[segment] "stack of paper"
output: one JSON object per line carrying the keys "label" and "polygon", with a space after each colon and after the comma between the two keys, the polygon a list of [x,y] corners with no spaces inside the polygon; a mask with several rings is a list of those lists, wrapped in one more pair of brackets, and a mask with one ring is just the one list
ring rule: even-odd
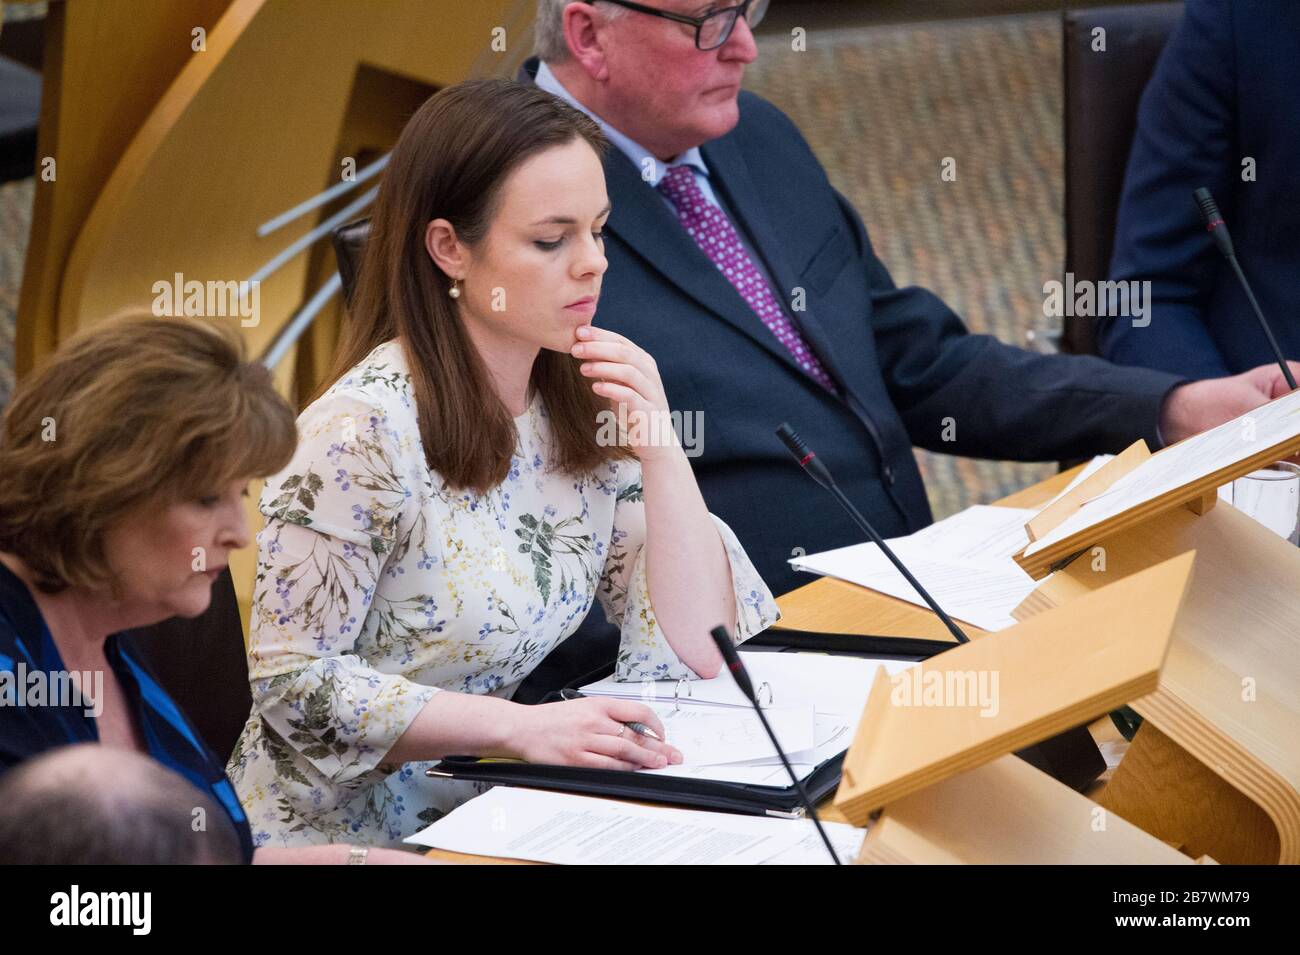
{"label": "stack of paper", "polygon": [[[888,540],[891,549],[950,616],[987,630],[1000,630],[1015,624],[1010,612],[1038,585],[1010,558],[1028,543],[1023,527],[1036,511],[1006,507],[975,506],[934,524],[912,535]],[[795,569],[836,577],[924,607],[926,603],[874,543],[864,543],[790,560]]]}
{"label": "stack of paper", "polygon": [[[1024,526],[1038,510],[979,505],[967,509],[911,535],[888,540],[892,550],[949,616],[989,631],[1004,629],[1017,623],[1010,613],[1039,585],[1011,558],[1029,544]],[[842,579],[921,606],[927,604],[874,543],[865,543],[789,560],[796,569]],[[1109,460],[1111,456],[1098,456],[1070,485],[1070,489]]]}
{"label": "stack of paper", "polygon": [[[753,709],[689,706],[679,707],[656,705],[651,707],[663,723],[668,741],[683,754],[683,766],[707,766],[723,764],[738,764],[777,758],[769,737]],[[786,752],[811,749],[814,745],[815,710],[811,704],[791,707],[773,707],[764,711],[770,726]]]}
{"label": "stack of paper", "polygon": [[[682,865],[739,864],[832,864],[826,850],[810,820],[796,820],[648,806],[590,797],[541,791],[496,787],[462,805],[421,832],[405,839],[406,843],[462,853],[561,864],[659,864]],[[825,822],[824,827],[842,861],[854,860],[866,831],[841,823]]]}
{"label": "stack of paper", "polygon": [[[664,722],[669,742],[683,752],[684,763],[643,772],[786,788],[791,781],[751,707],[728,671],[711,680],[618,682],[610,678],[583,687],[583,694],[636,700],[652,707]],[[915,664],[908,662],[815,654],[741,651],[742,658],[764,705],[764,710],[796,773],[802,778],[812,773],[818,765],[848,749],[878,668],[884,666],[891,676]]]}

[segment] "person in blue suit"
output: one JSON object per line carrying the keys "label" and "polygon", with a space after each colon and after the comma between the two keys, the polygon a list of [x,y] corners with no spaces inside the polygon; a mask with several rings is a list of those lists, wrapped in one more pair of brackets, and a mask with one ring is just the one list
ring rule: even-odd
{"label": "person in blue suit", "polygon": [[[606,231],[607,269],[595,321],[634,340],[657,360],[673,409],[702,412],[702,440],[694,461],[706,498],[739,532],[763,577],[777,594],[801,582],[785,564],[795,547],[809,552],[856,542],[860,535],[799,469],[772,432],[786,420],[829,465],[848,495],[887,537],[916,531],[932,520],[912,446],[961,455],[1019,460],[1047,460],[1119,450],[1139,437],[1156,447],[1225,420],[1273,396],[1268,368],[1255,380],[1185,382],[1192,376],[1118,367],[1093,357],[1035,354],[968,331],[955,313],[927,289],[895,287],[857,212],[834,188],[795,124],[771,103],[739,89],[745,65],[758,55],[746,17],[715,14],[707,22],[713,49],[700,50],[694,25],[657,14],[688,17],[701,5],[684,0],[568,2],[540,0],[537,32],[540,58],[530,59],[519,74],[593,115],[613,141],[604,167],[613,208]],[[684,166],[703,200],[729,219],[755,268],[820,369],[812,372],[691,236],[669,187]],[[762,2],[729,7],[754,17]],[[717,43],[721,20],[733,20],[724,42]]]}
{"label": "person in blue suit", "polygon": [[1112,279],[1151,281],[1150,325],[1135,327],[1131,320],[1108,320],[1098,328],[1098,351],[1110,360],[1195,378],[1233,375],[1275,358],[1244,293],[1229,265],[1214,246],[1191,196],[1196,187],[1209,187],[1231,231],[1239,260],[1287,359],[1300,357],[1300,200],[1295,172],[1300,165],[1300,125],[1295,120],[1300,90],[1300,5],[1291,0],[1190,0],[1143,95],[1119,213],[1111,269]]}
{"label": "person in blue suit", "polygon": [[[853,206],[833,187],[796,125],[773,104],[740,89],[745,66],[758,55],[750,28],[768,6],[764,0],[722,7],[686,0],[572,2],[539,0],[535,55],[519,71],[520,82],[533,82],[593,116],[613,144],[604,161],[611,212],[605,231],[606,272],[595,323],[623,334],[655,357],[672,409],[701,425],[691,459],[708,506],[731,526],[774,594],[808,582],[787,564],[789,557],[861,542],[861,534],[808,478],[773,434],[778,424],[788,421],[828,466],[847,495],[886,537],[912,533],[933,521],[912,446],[966,456],[1032,461],[1117,452],[1140,437],[1154,448],[1235,417],[1281,393],[1286,386],[1276,366],[1217,381],[1195,381],[1166,371],[1120,368],[1095,357],[1035,354],[968,331],[954,311],[926,289],[896,287]],[[542,667],[525,695],[542,679],[601,663],[597,624],[588,622],[586,658]],[[574,639],[563,651],[574,655],[585,642]]]}

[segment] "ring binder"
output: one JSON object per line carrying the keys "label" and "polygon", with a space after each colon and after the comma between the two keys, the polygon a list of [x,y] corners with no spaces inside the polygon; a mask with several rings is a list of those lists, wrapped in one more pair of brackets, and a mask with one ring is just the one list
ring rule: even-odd
{"label": "ring binder", "polygon": [[684,677],[678,680],[674,686],[673,697],[674,710],[679,712],[681,708],[680,695],[680,690],[684,684],[686,688],[686,697],[692,697],[690,681]]}
{"label": "ring binder", "polygon": [[[486,759],[469,756],[449,756],[424,771],[427,777],[446,778],[651,802],[695,808],[800,819],[805,813],[795,785],[774,786],[629,771],[611,770]],[[829,797],[839,786],[844,750],[818,764],[802,781],[810,798],[816,803]],[[613,661],[604,667],[580,677],[561,689],[547,695],[543,702],[561,699],[562,690],[574,690],[613,674]],[[692,696],[692,682],[683,678],[674,684],[673,701],[675,709]],[[766,686],[769,707],[774,704],[774,688],[764,680],[759,689]]]}

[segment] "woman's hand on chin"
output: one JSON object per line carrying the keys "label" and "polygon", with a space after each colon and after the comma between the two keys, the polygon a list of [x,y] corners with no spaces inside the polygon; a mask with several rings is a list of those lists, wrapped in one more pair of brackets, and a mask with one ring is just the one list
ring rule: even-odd
{"label": "woman's hand on chin", "polygon": [[656,363],[648,353],[618,333],[588,325],[577,328],[578,341],[571,347],[571,354],[582,362],[580,372],[593,381],[593,391],[610,401],[611,409],[617,417],[620,445],[630,447],[642,462],[682,454],[681,445],[669,411],[665,393]]}

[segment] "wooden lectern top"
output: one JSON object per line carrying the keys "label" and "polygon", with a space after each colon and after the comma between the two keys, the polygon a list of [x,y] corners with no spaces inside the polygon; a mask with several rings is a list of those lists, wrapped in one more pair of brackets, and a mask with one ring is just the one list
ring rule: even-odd
{"label": "wooden lectern top", "polygon": [[1084,485],[1035,516],[1026,527],[1032,543],[1013,559],[1032,577],[1039,580],[1106,536],[1122,531],[1181,506],[1190,505],[1198,514],[1212,505],[1219,487],[1300,451],[1300,390],[1283,396],[1226,423],[1144,457],[1144,450],[1133,446],[1084,483],[1091,498],[1083,501]]}
{"label": "wooden lectern top", "polygon": [[880,669],[843,768],[843,778],[833,804],[855,825],[864,825],[870,813],[891,801],[1083,723],[1157,689],[1161,669],[1192,572],[1194,554],[1190,551],[1018,624],[938,655],[892,679]]}

